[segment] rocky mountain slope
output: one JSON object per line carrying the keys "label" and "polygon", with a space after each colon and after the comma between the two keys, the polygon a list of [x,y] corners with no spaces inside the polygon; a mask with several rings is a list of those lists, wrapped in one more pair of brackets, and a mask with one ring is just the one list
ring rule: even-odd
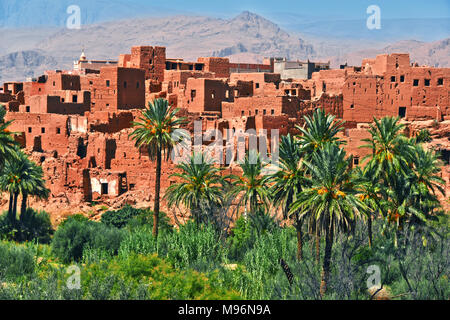
{"label": "rocky mountain slope", "polygon": [[56,59],[37,50],[29,50],[25,51],[21,51],[8,54],[0,57],[0,83],[10,80],[21,79],[28,77],[34,77],[43,74],[45,70],[49,70],[58,68],[58,63]]}
{"label": "rocky mountain slope", "polygon": [[[2,34],[3,39],[0,49],[0,82],[25,79],[30,76],[37,76],[47,69],[70,69],[74,60],[78,58],[83,47],[89,59],[117,59],[119,54],[129,52],[131,45],[158,45],[167,47],[167,56],[173,58],[182,58],[192,61],[201,56],[225,56],[236,62],[259,62],[266,56],[327,61],[331,60],[334,66],[345,62],[359,66],[363,57],[374,57],[377,53],[392,52],[410,52],[413,59],[421,64],[436,65],[443,67],[450,66],[450,48],[449,39],[428,43],[416,41],[403,41],[388,46],[381,42],[368,40],[336,39],[332,40],[310,37],[303,37],[301,33],[287,32],[274,23],[258,15],[246,11],[231,19],[223,19],[199,16],[180,16],[120,20],[82,26],[81,30],[71,30],[64,28],[41,28],[9,30]],[[382,49],[367,49],[361,52],[361,47]]]}

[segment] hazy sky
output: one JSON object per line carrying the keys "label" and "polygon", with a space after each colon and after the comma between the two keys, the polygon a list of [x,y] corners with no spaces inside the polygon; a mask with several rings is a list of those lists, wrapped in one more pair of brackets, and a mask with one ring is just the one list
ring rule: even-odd
{"label": "hazy sky", "polygon": [[231,18],[243,11],[250,11],[263,16],[282,26],[294,22],[350,20],[366,20],[368,16],[366,10],[371,5],[378,5],[381,10],[381,19],[416,18],[447,18],[450,22],[450,0],[169,0],[10,0],[0,0],[0,27],[31,26],[43,25],[54,26],[63,26],[67,17],[67,7],[74,5],[79,5],[83,23],[94,23],[104,21],[147,16],[167,16],[183,14],[209,16],[223,18]]}

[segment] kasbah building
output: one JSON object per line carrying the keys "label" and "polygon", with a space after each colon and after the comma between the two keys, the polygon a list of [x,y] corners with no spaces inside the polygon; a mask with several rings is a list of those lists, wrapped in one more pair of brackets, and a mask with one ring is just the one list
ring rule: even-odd
{"label": "kasbah building", "polygon": [[[129,136],[132,131],[131,124],[150,100],[161,97],[167,99],[190,122],[185,128],[193,132],[193,120],[202,120],[203,131],[214,129],[221,131],[225,140],[227,130],[278,129],[280,134],[296,133],[295,125],[303,125],[303,117],[319,107],[345,121],[345,130],[341,133],[347,153],[354,155],[354,166],[362,165],[362,158],[371,151],[359,148],[370,135],[366,130],[374,117],[399,116],[406,125],[405,135],[411,136],[425,127],[432,133],[433,141],[426,146],[440,151],[445,165],[441,173],[448,187],[450,147],[450,68],[435,68],[412,63],[408,54],[382,54],[373,59],[363,59],[361,66],[342,66],[338,69],[330,69],[329,63],[300,62],[277,58],[264,59],[263,64],[242,64],[230,63],[229,59],[215,57],[199,58],[194,62],[166,58],[165,47],[137,46],[131,48],[131,53],[120,55],[118,61],[89,61],[83,52],[71,71],[48,71],[40,77],[23,82],[7,82],[0,89],[0,102],[7,108],[7,120],[13,120],[11,131],[19,133],[17,139],[25,150],[43,168],[51,195],[49,200],[32,204],[51,213],[53,222],[61,221],[66,215],[81,212],[90,213],[95,220],[100,214],[89,203],[100,203],[114,209],[127,203],[143,207],[151,207],[153,199],[155,163],[149,160],[145,149],[138,150]],[[162,194],[175,180],[169,176],[176,171],[173,161],[163,162],[162,175]],[[232,166],[225,171],[239,174],[238,166]],[[442,198],[443,207],[449,207],[446,199]],[[162,202],[164,211],[172,215]],[[6,206],[6,196],[0,206]]]}

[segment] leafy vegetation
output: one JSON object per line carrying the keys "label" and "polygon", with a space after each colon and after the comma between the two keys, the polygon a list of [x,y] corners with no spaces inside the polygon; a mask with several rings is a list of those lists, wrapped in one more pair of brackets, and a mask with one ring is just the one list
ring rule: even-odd
{"label": "leafy vegetation", "polygon": [[[371,136],[363,147],[371,151],[360,168],[354,166],[352,156],[347,154],[339,135],[343,128],[342,123],[319,109],[305,119],[305,126],[297,128],[300,135],[282,137],[280,144],[280,162],[275,170],[269,171],[257,153],[250,151],[241,165],[242,176],[223,176],[221,170],[201,154],[194,155],[185,163],[178,165],[177,182],[170,187],[165,195],[170,207],[183,206],[191,212],[192,220],[175,228],[169,222],[169,218],[159,210],[159,184],[162,156],[173,148],[175,143],[171,133],[183,124],[164,99],[156,101],[145,110],[132,135],[138,147],[147,147],[151,156],[157,159],[155,207],[153,211],[126,206],[116,211],[107,211],[98,223],[80,215],[73,215],[61,223],[54,234],[47,214],[27,208],[28,196],[45,198],[47,193],[41,170],[16,147],[4,121],[4,112],[0,112],[0,188],[10,194],[9,210],[0,217],[0,235],[5,241],[0,243],[0,299],[358,299],[375,299],[381,296],[370,290],[383,290],[383,297],[391,299],[447,299],[450,295],[450,224],[448,214],[443,212],[437,197],[445,194],[445,183],[441,176],[441,163],[437,155],[422,146],[432,137],[424,131],[411,138],[404,136],[404,125],[396,118],[375,119],[369,130]],[[80,287],[74,289],[67,285],[71,278],[70,268],[80,268]],[[370,282],[369,276],[374,267],[380,268],[380,283]],[[16,210],[19,197],[22,201],[20,213]]]}
{"label": "leafy vegetation", "polygon": [[54,236],[52,243],[52,249],[56,257],[67,263],[73,261],[80,261],[83,256],[84,250],[88,248],[95,249],[101,249],[113,254],[117,254],[120,244],[122,238],[122,234],[120,230],[114,227],[109,227],[101,223],[89,221],[78,221],[77,219],[73,219],[59,227]]}

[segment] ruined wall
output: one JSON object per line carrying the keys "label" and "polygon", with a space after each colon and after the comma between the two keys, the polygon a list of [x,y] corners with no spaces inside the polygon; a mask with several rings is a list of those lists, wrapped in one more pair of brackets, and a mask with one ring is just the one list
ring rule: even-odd
{"label": "ruined wall", "polygon": [[26,148],[32,150],[39,152],[45,151],[56,151],[62,155],[68,153],[67,144],[69,134],[68,127],[68,116],[64,115],[45,113],[8,113],[6,117],[7,120],[13,120],[9,130],[24,134]]}
{"label": "ruined wall", "polygon": [[360,148],[360,146],[368,144],[361,140],[371,138],[371,136],[367,129],[369,128],[368,125],[359,125],[355,128],[346,129],[338,135],[341,138],[347,143],[343,146],[348,155],[353,155],[354,159],[353,166],[362,166],[364,163],[363,158],[366,156],[371,154],[371,150],[366,148]]}
{"label": "ruined wall", "polygon": [[232,73],[230,77],[230,82],[244,81],[253,83],[253,95],[258,96],[263,96],[276,95],[279,88],[279,85],[281,81],[279,74],[269,73]]}
{"label": "ruined wall", "polygon": [[205,112],[209,111],[216,112],[221,112],[221,105],[223,101],[232,101],[232,98],[230,88],[227,82],[219,79],[209,79],[199,78],[201,79],[189,78],[187,81],[183,103],[183,107],[187,108],[189,112]]}
{"label": "ruined wall", "polygon": [[61,72],[51,72],[47,72],[48,77],[45,86],[45,91],[50,92],[56,90],[70,90],[77,91],[81,90],[80,77],[76,75],[65,74]]}
{"label": "ruined wall", "polygon": [[259,115],[267,115],[278,116],[284,114],[296,117],[300,109],[300,100],[298,97],[276,96],[267,97],[265,96],[255,96],[251,97],[245,97],[235,98],[233,109],[233,117]]}
{"label": "ruined wall", "polygon": [[387,72],[391,72],[395,70],[408,68],[410,65],[410,59],[409,54],[401,54],[395,53],[393,54],[385,54],[379,55],[374,59],[363,59],[362,63],[362,67],[371,74],[381,76]]}
{"label": "ruined wall", "polygon": [[262,72],[273,73],[274,71],[274,63],[273,59],[265,59],[263,63],[264,64],[259,64],[237,63],[230,63],[229,65],[230,69],[230,73],[247,73],[252,72],[250,73]]}
{"label": "ruined wall", "polygon": [[117,71],[118,83],[118,102],[117,109],[122,110],[137,109],[145,107],[145,73],[140,69],[119,68]]}
{"label": "ruined wall", "polygon": [[[450,115],[448,108],[450,104],[449,93],[450,68],[406,67],[397,69],[394,64],[385,66],[388,71],[381,76],[362,74],[356,74],[348,76],[344,84],[343,91],[344,100],[343,104],[344,112],[344,120],[359,122],[371,122],[373,117],[398,116],[412,120],[417,114],[417,120],[422,119],[425,113],[428,118],[433,112],[435,119],[439,121]],[[416,107],[424,107],[424,111],[418,111]],[[435,111],[430,110],[433,106]]]}
{"label": "ruined wall", "polygon": [[350,122],[372,122],[374,117],[381,112],[378,110],[382,108],[379,103],[379,96],[381,92],[381,85],[379,77],[368,75],[349,75],[346,80],[343,87],[343,119]]}
{"label": "ruined wall", "polygon": [[148,80],[149,79],[161,82],[164,80],[164,71],[166,67],[166,48],[162,47],[154,46],[156,47],[148,46],[136,46],[131,48],[131,54],[129,58],[125,56],[123,59],[124,63],[128,61],[130,62],[125,65],[121,65],[119,61],[119,66],[126,66],[132,68],[139,68],[145,70],[145,79]]}
{"label": "ruined wall", "polygon": [[230,65],[229,60],[228,58],[210,57],[200,57],[197,61],[204,64],[204,71],[214,73],[217,78],[229,78],[230,74]]}
{"label": "ruined wall", "polygon": [[82,89],[91,91],[91,98],[92,102],[91,111],[103,111],[116,112],[119,110],[124,110],[140,108],[144,107],[145,103],[145,73],[143,69],[113,67],[102,67],[99,74],[92,74],[81,76],[81,85]]}
{"label": "ruined wall", "polygon": [[202,78],[210,79],[215,78],[215,74],[210,72],[197,71],[175,70],[165,70],[164,77],[164,81],[160,91],[164,90],[168,92],[168,93],[183,94],[187,83],[188,79],[193,78],[195,79]]}

